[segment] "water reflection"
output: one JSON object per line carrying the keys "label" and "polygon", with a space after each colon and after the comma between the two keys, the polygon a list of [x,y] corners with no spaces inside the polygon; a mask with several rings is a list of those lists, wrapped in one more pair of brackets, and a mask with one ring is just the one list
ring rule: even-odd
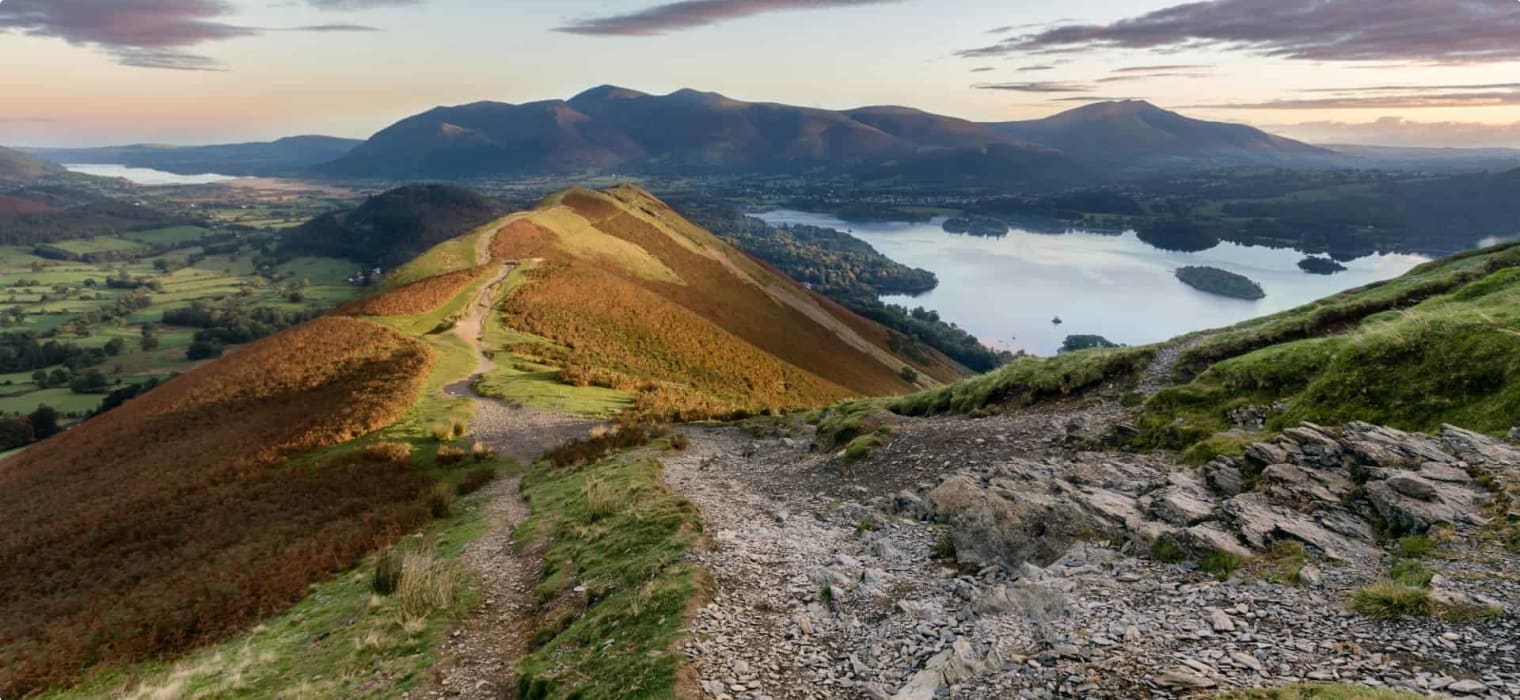
{"label": "water reflection", "polygon": [[[936,290],[917,297],[885,297],[885,302],[930,308],[993,346],[1053,355],[1068,334],[1096,334],[1124,344],[1146,344],[1196,330],[1223,326],[1296,306],[1354,287],[1401,275],[1427,258],[1398,254],[1374,255],[1345,263],[1347,271],[1331,276],[1310,275],[1296,267],[1305,254],[1293,250],[1243,246],[1229,243],[1195,254],[1159,250],[1141,242],[1133,232],[1120,234],[1073,231],[1062,235],[1040,234],[1017,228],[1001,239],[944,233],[939,220],[929,223],[847,223],[826,215],[778,209],[758,216],[772,224],[798,223],[849,230],[898,262],[936,272],[941,282]],[[1174,279],[1175,268],[1190,265],[1208,265],[1243,274],[1261,284],[1267,298],[1253,302],[1214,296],[1193,289]],[[1060,326],[1051,322],[1056,315],[1065,321]]]}

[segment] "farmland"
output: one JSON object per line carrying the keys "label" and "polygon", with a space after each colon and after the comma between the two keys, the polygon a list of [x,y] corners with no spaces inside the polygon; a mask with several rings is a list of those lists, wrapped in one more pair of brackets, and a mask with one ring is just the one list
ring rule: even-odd
{"label": "farmland", "polygon": [[[208,324],[189,326],[175,323],[174,312],[197,307],[216,311],[220,320],[262,309],[288,320],[299,320],[352,299],[357,290],[345,280],[357,268],[350,262],[327,258],[275,258],[263,252],[273,237],[267,233],[179,226],[50,243],[42,246],[0,246],[0,331],[8,340],[3,347],[19,346],[27,339],[82,351],[59,362],[12,360],[15,356],[0,349],[0,413],[27,415],[45,404],[57,410],[66,424],[94,410],[109,391],[190,370],[202,360],[188,358],[198,333],[208,332]],[[76,392],[69,387],[73,378],[92,369],[104,375],[106,381]],[[36,373],[51,375],[49,381],[37,382]],[[220,346],[239,344],[222,339]]]}

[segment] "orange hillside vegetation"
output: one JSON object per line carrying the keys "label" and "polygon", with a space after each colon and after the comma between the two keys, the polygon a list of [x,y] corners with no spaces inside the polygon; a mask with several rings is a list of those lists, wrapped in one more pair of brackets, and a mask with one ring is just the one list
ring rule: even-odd
{"label": "orange hillside vegetation", "polygon": [[142,397],[0,464],[0,509],[7,521],[0,538],[0,696],[13,697],[68,682],[90,665],[130,662],[177,652],[220,638],[300,599],[309,585],[353,565],[362,555],[427,520],[420,496],[430,480],[406,463],[380,454],[317,465],[290,466],[285,460],[310,450],[344,443],[394,422],[417,396],[434,357],[423,343],[369,322],[328,316],[260,341],[172,381]]}
{"label": "orange hillside vegetation", "polygon": [[[527,273],[528,280],[502,307],[509,325],[554,341],[560,350],[532,349],[563,366],[566,380],[640,390],[639,410],[652,417],[691,418],[767,408],[813,407],[853,396],[897,394],[913,389],[900,370],[915,365],[886,349],[887,331],[821,298],[759,264],[683,218],[653,196],[635,187],[619,187],[605,194],[576,188],[551,197],[530,216],[512,221],[498,232],[493,253],[497,260],[538,258],[542,261]],[[956,373],[948,364],[915,368],[930,377],[953,378]]]}
{"label": "orange hillside vegetation", "polygon": [[420,280],[411,284],[389,290],[347,303],[337,309],[335,314],[351,316],[405,316],[425,313],[436,310],[455,298],[483,274],[491,268],[487,265],[455,271]]}

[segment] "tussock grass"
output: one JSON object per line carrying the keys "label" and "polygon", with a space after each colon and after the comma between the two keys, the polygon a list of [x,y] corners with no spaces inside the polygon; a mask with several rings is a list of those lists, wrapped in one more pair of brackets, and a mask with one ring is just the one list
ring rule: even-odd
{"label": "tussock grass", "polygon": [[1191,382],[1159,393],[1145,405],[1141,426],[1143,446],[1187,449],[1228,429],[1227,411],[1243,405],[1286,404],[1286,410],[1270,418],[1267,428],[1271,432],[1306,420],[1328,424],[1360,419],[1410,430],[1431,431],[1448,422],[1495,434],[1508,430],[1513,416],[1520,415],[1520,263],[1520,247],[1509,245],[1422,266],[1403,278],[1346,293],[1316,305],[1206,336],[1185,358],[1198,373]]}
{"label": "tussock grass", "polygon": [[999,405],[1027,406],[1042,401],[1080,395],[1109,382],[1137,376],[1151,361],[1156,351],[1155,347],[1140,347],[1081,351],[1049,358],[1024,357],[986,375],[887,402],[887,408],[896,413],[911,416],[969,413]]}
{"label": "tussock grass", "polygon": [[[539,595],[561,613],[533,635],[538,646],[521,662],[518,698],[577,697],[589,700],[673,697],[681,657],[674,646],[681,633],[688,604],[699,588],[699,572],[685,561],[685,553],[701,534],[696,508],[671,492],[659,479],[659,462],[616,456],[570,470],[544,466],[524,477],[524,494],[533,506],[533,515],[518,536],[523,541],[540,540],[546,544],[544,576]],[[610,504],[608,493],[616,494],[615,506]],[[583,595],[573,589],[584,585]]]}
{"label": "tussock grass", "polygon": [[1353,595],[1351,603],[1352,609],[1365,616],[1382,619],[1390,619],[1406,617],[1428,617],[1436,612],[1436,606],[1425,587],[1408,585],[1391,580],[1372,584],[1356,591]]}

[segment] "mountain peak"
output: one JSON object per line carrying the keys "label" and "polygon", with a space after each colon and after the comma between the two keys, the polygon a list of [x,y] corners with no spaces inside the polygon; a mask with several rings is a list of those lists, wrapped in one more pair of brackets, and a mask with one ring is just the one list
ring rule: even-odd
{"label": "mountain peak", "polygon": [[570,99],[569,103],[573,106],[590,102],[600,102],[641,98],[650,96],[640,91],[609,84],[604,84],[581,92]]}

